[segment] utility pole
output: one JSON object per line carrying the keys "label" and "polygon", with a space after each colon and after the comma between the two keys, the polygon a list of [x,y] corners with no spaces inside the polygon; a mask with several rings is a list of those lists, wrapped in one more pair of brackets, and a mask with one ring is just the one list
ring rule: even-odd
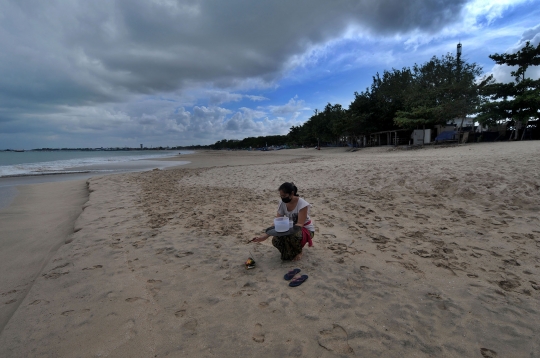
{"label": "utility pole", "polygon": [[[457,81],[460,82],[461,80],[461,71],[462,63],[461,59],[462,49],[462,44],[459,42],[457,45],[457,56],[456,60],[457,70]],[[461,112],[462,119],[459,132],[458,135],[458,146],[460,142],[461,141],[461,137],[463,130],[463,126],[465,118],[465,116]],[[474,122],[473,124],[473,132],[474,130]]]}

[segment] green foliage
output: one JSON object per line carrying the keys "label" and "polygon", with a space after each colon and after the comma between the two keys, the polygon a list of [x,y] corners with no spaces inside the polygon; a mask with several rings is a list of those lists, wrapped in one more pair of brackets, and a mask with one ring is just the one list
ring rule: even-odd
{"label": "green foliage", "polygon": [[435,111],[434,109],[421,105],[417,105],[408,111],[404,111],[400,110],[396,112],[396,116],[394,117],[394,121],[398,126],[408,128],[413,128],[431,124],[433,120]]}
{"label": "green foliage", "polygon": [[328,103],[322,112],[315,110],[314,115],[309,118],[302,126],[292,127],[289,133],[289,137],[294,140],[294,144],[311,145],[320,142],[338,142],[343,132],[347,130],[350,123],[346,110],[339,104],[331,105],[333,104]]}
{"label": "green foliage", "polygon": [[383,71],[382,77],[378,72],[373,78],[372,85],[364,91],[360,93],[356,92],[354,101],[350,105],[348,112],[349,116],[351,122],[348,127],[350,132],[356,135],[365,134],[381,131],[394,129],[394,118],[397,112],[403,109],[407,93],[411,85],[411,71],[407,68],[403,68],[402,70],[392,69],[392,71]]}
{"label": "green foliage", "polygon": [[490,77],[484,78],[478,85],[475,80],[482,74],[482,68],[475,63],[464,62],[450,54],[438,58],[434,57],[422,65],[415,64],[411,72],[411,80],[403,99],[404,109],[397,111],[394,121],[396,125],[407,128],[412,128],[422,125],[434,125],[439,124],[443,125],[458,118],[463,118],[470,114],[476,113],[481,100],[480,89],[490,81]]}
{"label": "green foliage", "polygon": [[511,72],[511,76],[515,77],[516,82],[520,82],[526,78],[525,75],[526,71],[529,66],[540,66],[540,43],[536,48],[530,44],[530,41],[527,41],[525,45],[522,49],[517,52],[513,54],[500,54],[496,53],[488,56],[499,65],[518,66],[517,70]]}
{"label": "green foliage", "polygon": [[304,125],[292,127],[288,137],[295,142],[312,143],[316,140],[338,142],[343,136],[354,137],[382,131],[392,130],[397,127],[406,128],[413,128],[425,125],[444,124],[457,118],[462,118],[469,114],[476,113],[481,102],[480,90],[492,80],[490,76],[477,83],[477,78],[482,74],[482,68],[475,63],[464,62],[450,54],[438,58],[434,57],[422,65],[415,64],[412,68],[393,69],[374,76],[371,86],[361,93],[355,92],[355,98],[346,111],[340,104],[333,105],[329,103],[322,112],[316,111]]}
{"label": "green foliage", "polygon": [[[449,54],[439,57],[434,57],[422,65],[415,64],[412,68],[393,69],[374,76],[371,86],[359,93],[355,92],[355,97],[347,110],[340,104],[327,104],[323,111],[315,110],[313,115],[302,125],[292,126],[287,136],[275,136],[248,138],[241,141],[229,140],[218,141],[212,147],[216,149],[228,148],[233,149],[287,144],[292,146],[309,145],[326,142],[339,143],[346,137],[353,138],[363,135],[400,128],[415,128],[447,123],[474,113],[478,113],[480,107],[490,110],[478,116],[485,122],[497,122],[516,110],[511,106],[519,104],[534,108],[533,104],[538,105],[538,96],[523,95],[518,101],[509,97],[509,93],[514,93],[514,88],[538,86],[536,82],[521,78],[518,84],[494,86],[493,80],[491,76],[478,80],[482,73],[482,68],[475,63],[469,63]],[[533,59],[533,65],[537,58],[530,48],[526,47],[525,55],[511,58],[519,63],[530,63],[522,59]],[[506,59],[495,53],[494,57],[500,62]],[[518,69],[515,74],[521,76],[525,72]]]}
{"label": "green foliage", "polygon": [[517,66],[511,73],[515,78],[515,83],[495,83],[491,75],[480,78],[483,69],[476,63],[469,63],[449,54],[439,57],[434,57],[420,65],[416,64],[411,68],[395,69],[374,75],[372,84],[362,92],[355,92],[355,97],[347,110],[339,104],[327,104],[323,111],[315,110],[314,114],[302,125],[292,126],[286,136],[251,137],[240,140],[221,140],[210,146],[215,149],[241,149],[288,145],[292,146],[311,145],[321,142],[339,143],[345,137],[353,137],[400,128],[416,128],[447,123],[471,114],[478,114],[477,119],[481,124],[494,125],[507,120],[521,121],[525,123],[532,118],[538,118],[540,110],[540,80],[526,78],[527,67],[540,65],[540,45],[533,47],[528,41],[523,48],[514,54],[495,54],[488,56],[500,65]]}
{"label": "green foliage", "polygon": [[488,56],[499,65],[517,66],[517,68],[510,73],[515,78],[515,83],[490,83],[482,89],[482,93],[484,100],[478,119],[481,124],[493,126],[501,122],[511,120],[526,123],[530,120],[538,118],[540,110],[540,80],[527,78],[526,73],[528,67],[540,65],[540,43],[536,48],[527,42],[524,47],[515,53],[511,54],[495,54]]}
{"label": "green foliage", "polygon": [[284,135],[274,135],[272,136],[267,136],[251,137],[245,138],[241,140],[229,140],[225,139],[218,141],[213,145],[212,144],[212,149],[241,149],[258,148],[262,148],[268,146],[282,146],[288,144],[288,136]]}

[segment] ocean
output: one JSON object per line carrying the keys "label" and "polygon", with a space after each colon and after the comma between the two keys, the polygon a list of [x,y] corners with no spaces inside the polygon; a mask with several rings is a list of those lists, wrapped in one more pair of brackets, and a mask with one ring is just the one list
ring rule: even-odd
{"label": "ocean", "polygon": [[144,163],[157,159],[176,156],[179,154],[189,154],[189,151],[158,151],[142,150],[140,151],[36,151],[14,152],[0,152],[0,178],[58,174],[81,173],[109,173],[121,171],[132,171],[134,167],[139,167]]}
{"label": "ocean", "polygon": [[162,158],[176,157],[180,154],[190,154],[192,151],[150,151],[36,151],[14,152],[0,152],[0,209],[8,207],[18,194],[17,186],[50,182],[87,179],[93,176],[120,173],[150,170],[155,168],[164,169],[168,167],[183,165],[190,162],[180,160],[168,161],[158,160]]}

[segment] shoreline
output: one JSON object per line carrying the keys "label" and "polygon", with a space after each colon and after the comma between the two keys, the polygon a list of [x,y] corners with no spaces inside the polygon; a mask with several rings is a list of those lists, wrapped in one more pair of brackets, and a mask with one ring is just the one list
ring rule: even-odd
{"label": "shoreline", "polygon": [[[492,351],[501,356],[534,354],[538,350],[536,322],[540,319],[540,254],[540,221],[537,216],[540,193],[540,143],[525,142],[499,145],[478,145],[410,151],[394,151],[384,148],[348,152],[343,147],[317,151],[306,149],[258,153],[245,152],[199,153],[181,157],[193,161],[178,168],[89,178],[89,197],[75,223],[69,244],[60,246],[0,335],[0,356],[48,355],[69,356],[75,349],[81,356],[239,356],[347,356],[361,353],[370,356],[473,356]],[[294,181],[311,206],[316,230],[313,247],[306,249],[301,262],[283,262],[269,240],[259,244],[247,244],[250,237],[266,227],[277,207],[277,188],[283,181]],[[310,278],[299,288],[290,288],[282,275],[297,266]],[[242,263],[252,254],[258,266],[246,271]]]}
{"label": "shoreline", "polygon": [[[61,245],[65,244],[72,232],[76,221],[82,211],[84,203],[88,200],[87,180],[99,176],[119,175],[157,167],[163,169],[176,168],[187,163],[176,156],[169,159],[170,163],[165,166],[157,161],[130,164],[128,170],[124,164],[123,172],[103,173],[88,171],[80,171],[73,173],[53,173],[37,175],[22,175],[8,176],[0,178],[0,231],[2,254],[0,254],[0,271],[5,273],[0,280],[0,294],[4,297],[8,298],[0,308],[0,335],[32,286],[33,282]],[[23,265],[18,258],[15,263],[13,258],[19,256],[28,257]],[[68,194],[77,190],[79,194]],[[20,264],[24,266],[24,270],[19,269]]]}
{"label": "shoreline", "polygon": [[178,155],[173,157],[168,157],[164,164],[162,160],[139,160],[131,162],[117,163],[97,165],[90,165],[79,167],[68,168],[71,172],[50,173],[38,174],[30,174],[12,175],[0,177],[0,209],[6,208],[15,198],[13,190],[8,189],[11,187],[14,188],[24,185],[28,185],[53,182],[62,182],[74,180],[85,180],[97,176],[104,176],[151,170],[155,168],[166,169],[188,164],[189,162],[182,160],[182,156]]}
{"label": "shoreline", "polygon": [[57,183],[46,183],[22,186],[17,187],[18,194],[7,207],[0,209],[0,264],[0,271],[4,273],[0,278],[0,284],[3,303],[0,307],[0,334],[31,288],[34,281],[59,247],[65,244],[67,237],[73,233],[73,224],[82,211],[82,208],[88,197],[86,182],[82,180],[74,180],[69,182]]}

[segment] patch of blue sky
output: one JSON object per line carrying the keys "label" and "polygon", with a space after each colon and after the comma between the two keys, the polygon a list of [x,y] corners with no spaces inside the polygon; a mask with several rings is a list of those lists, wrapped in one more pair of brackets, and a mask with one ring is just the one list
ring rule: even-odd
{"label": "patch of blue sky", "polygon": [[[323,47],[315,49],[297,60],[297,64],[289,71],[279,83],[279,94],[284,98],[297,95],[302,99],[309,98],[311,103],[320,109],[328,102],[348,102],[353,99],[355,91],[361,91],[370,85],[372,76],[378,71],[382,72],[385,69],[390,69],[395,62],[393,46],[386,41],[380,41],[363,38],[347,38],[342,40],[335,41]],[[347,107],[349,103],[340,103]]]}
{"label": "patch of blue sky", "polygon": [[493,20],[490,25],[493,27],[499,27],[504,26],[510,24],[521,24],[525,27],[531,27],[536,25],[540,23],[540,0],[531,0],[531,1],[519,3],[515,5],[510,7],[504,12],[504,16],[501,16],[494,19]]}
{"label": "patch of blue sky", "polygon": [[[489,72],[494,65],[487,55],[496,52],[502,52],[500,47],[509,48],[518,42],[517,34],[538,24],[540,16],[540,0],[534,0],[510,6],[504,11],[504,16],[491,16],[486,13],[480,14],[476,17],[473,30],[463,28],[434,36],[417,34],[419,40],[415,40],[414,36],[398,35],[391,37],[373,37],[359,33],[332,41],[314,48],[306,53],[293,58],[281,78],[277,80],[274,86],[235,92],[243,95],[240,99],[227,102],[219,105],[234,112],[242,112],[242,108],[248,108],[268,114],[252,119],[257,122],[279,117],[272,113],[271,107],[286,105],[291,99],[304,102],[296,118],[309,118],[315,109],[323,109],[326,103],[339,103],[346,108],[354,98],[354,91],[361,92],[371,85],[373,75],[394,68],[399,69],[428,61],[433,56],[441,56],[449,52],[455,54],[457,42],[463,43],[463,58],[471,62],[476,62],[484,67],[484,72]],[[196,105],[209,106],[208,98],[198,98]]]}

